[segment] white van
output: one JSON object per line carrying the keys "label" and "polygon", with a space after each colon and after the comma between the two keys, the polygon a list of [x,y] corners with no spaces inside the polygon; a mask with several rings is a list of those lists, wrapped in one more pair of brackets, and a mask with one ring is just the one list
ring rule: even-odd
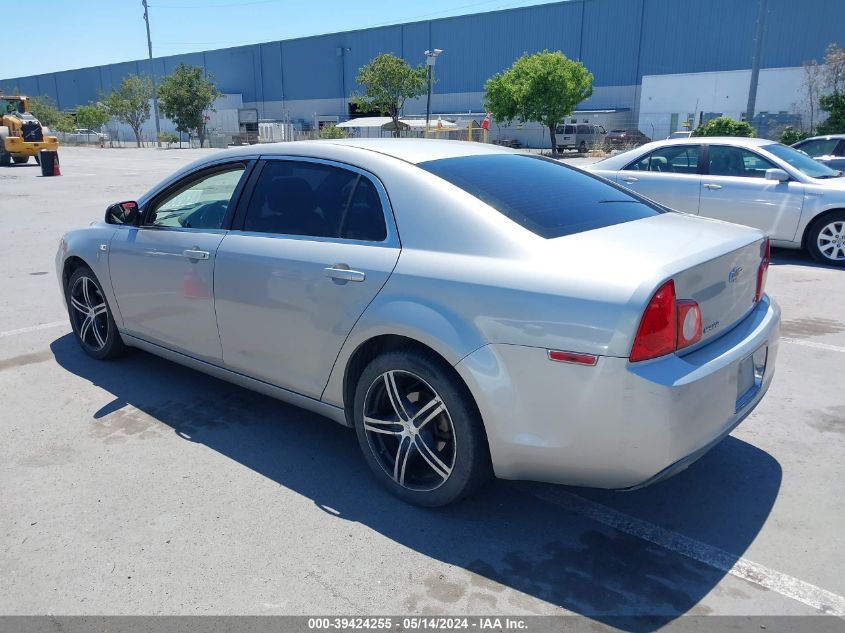
{"label": "white van", "polygon": [[606,131],[604,127],[600,125],[582,123],[580,124],[559,124],[556,128],[555,135],[556,145],[558,149],[575,149],[582,153],[591,149],[595,149],[603,147]]}

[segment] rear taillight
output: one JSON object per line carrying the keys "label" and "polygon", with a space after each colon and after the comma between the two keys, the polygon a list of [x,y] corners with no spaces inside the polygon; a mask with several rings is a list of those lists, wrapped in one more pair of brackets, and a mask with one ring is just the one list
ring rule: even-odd
{"label": "rear taillight", "polygon": [[629,357],[632,362],[642,361],[675,352],[677,340],[677,325],[675,289],[673,279],[665,283],[655,292],[645,310]]}
{"label": "rear taillight", "polygon": [[758,269],[757,278],[757,282],[755,298],[755,303],[760,301],[764,293],[767,274],[771,258],[771,250],[770,241],[767,237],[761,245],[761,262]]}
{"label": "rear taillight", "polygon": [[692,300],[676,300],[674,280],[668,280],[653,295],[643,314],[629,357],[630,362],[642,361],[666,355],[699,342],[702,336],[702,320],[699,304]]}

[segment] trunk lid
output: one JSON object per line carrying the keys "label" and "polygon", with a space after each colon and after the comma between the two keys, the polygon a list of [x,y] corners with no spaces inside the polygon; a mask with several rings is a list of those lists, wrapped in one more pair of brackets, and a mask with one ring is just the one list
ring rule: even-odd
{"label": "trunk lid", "polygon": [[607,352],[612,355],[627,356],[643,312],[655,291],[668,279],[674,279],[677,300],[691,299],[697,302],[701,310],[703,334],[699,343],[679,351],[684,354],[729,331],[753,309],[764,234],[757,229],[680,213],[668,212],[661,215],[549,240],[549,247],[557,256],[556,265],[567,271],[578,270],[579,274],[607,292],[610,287],[627,297],[627,311],[618,324],[618,331]]}
{"label": "trunk lid", "polygon": [[[761,252],[762,238],[761,238],[715,258],[695,265],[674,275],[677,299],[692,299],[698,303],[701,311],[703,336],[699,345],[728,331],[751,311],[755,303],[758,269],[762,259]],[[692,350],[697,346],[691,346],[680,353]]]}

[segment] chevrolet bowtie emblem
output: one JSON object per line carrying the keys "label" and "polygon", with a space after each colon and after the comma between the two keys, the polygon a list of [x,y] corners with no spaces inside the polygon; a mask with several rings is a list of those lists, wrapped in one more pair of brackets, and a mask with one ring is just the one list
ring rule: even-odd
{"label": "chevrolet bowtie emblem", "polygon": [[742,266],[735,266],[729,271],[728,278],[728,283],[734,283],[739,280],[743,270]]}

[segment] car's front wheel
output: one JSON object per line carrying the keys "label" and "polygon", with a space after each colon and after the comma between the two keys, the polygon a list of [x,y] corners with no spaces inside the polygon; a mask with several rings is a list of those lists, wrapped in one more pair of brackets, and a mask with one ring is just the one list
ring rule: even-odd
{"label": "car's front wheel", "polygon": [[124,353],[125,346],[118,332],[104,293],[92,270],[84,265],[75,270],[68,280],[65,290],[70,320],[75,337],[82,348],[87,354],[99,360],[114,358]]}
{"label": "car's front wheel", "polygon": [[363,370],[357,385],[354,401],[354,422],[358,439],[366,460],[380,482],[390,491],[407,502],[426,507],[441,506],[466,496],[487,480],[491,472],[488,444],[479,413],[468,392],[450,367],[434,354],[416,350],[390,352],[377,357]]}
{"label": "car's front wheel", "polygon": [[841,211],[826,215],[816,220],[811,226],[808,232],[806,244],[811,256],[819,262],[840,267],[845,267],[845,212]]}

